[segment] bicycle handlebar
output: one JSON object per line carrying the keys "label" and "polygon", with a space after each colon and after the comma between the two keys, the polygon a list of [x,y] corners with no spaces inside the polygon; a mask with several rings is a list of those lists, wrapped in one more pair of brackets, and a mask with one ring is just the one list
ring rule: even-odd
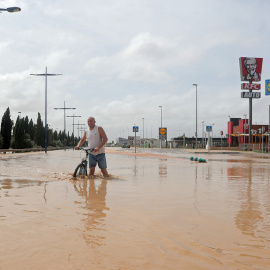
{"label": "bicycle handlebar", "polygon": [[83,148],[82,147],[78,148],[78,150],[82,150],[88,153],[90,153],[94,151],[94,148],[89,148],[91,149],[87,148]]}

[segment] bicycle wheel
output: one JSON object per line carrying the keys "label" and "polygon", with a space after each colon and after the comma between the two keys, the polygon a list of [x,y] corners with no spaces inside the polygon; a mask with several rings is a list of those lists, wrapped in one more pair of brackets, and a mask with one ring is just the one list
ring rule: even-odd
{"label": "bicycle wheel", "polygon": [[87,169],[85,165],[86,164],[80,163],[76,168],[73,175],[74,177],[81,176],[86,176],[87,174]]}

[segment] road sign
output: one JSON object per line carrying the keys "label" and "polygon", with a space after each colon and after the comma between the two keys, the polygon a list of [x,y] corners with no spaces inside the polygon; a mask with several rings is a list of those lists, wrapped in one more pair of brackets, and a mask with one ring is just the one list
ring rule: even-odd
{"label": "road sign", "polygon": [[206,126],[206,132],[212,132],[212,126]]}
{"label": "road sign", "polygon": [[159,128],[159,134],[164,135],[167,133],[167,129],[165,128]]}
{"label": "road sign", "polygon": [[139,127],[137,126],[133,126],[133,132],[139,132]]}
{"label": "road sign", "polygon": [[163,140],[167,140],[167,128],[159,128],[159,139],[163,141]]}
{"label": "road sign", "polygon": [[223,135],[223,131],[221,131],[220,134]]}
{"label": "road sign", "polygon": [[270,80],[266,80],[265,83],[265,95],[270,95]]}

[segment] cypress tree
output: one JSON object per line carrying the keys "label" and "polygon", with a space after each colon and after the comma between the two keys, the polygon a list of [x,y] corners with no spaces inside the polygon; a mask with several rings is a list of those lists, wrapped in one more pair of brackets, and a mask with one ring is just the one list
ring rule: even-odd
{"label": "cypress tree", "polygon": [[9,107],[8,107],[2,118],[1,125],[1,133],[3,141],[2,149],[9,149],[10,147],[11,138],[11,134],[12,130],[13,122],[10,117],[10,112]]}
{"label": "cypress tree", "polygon": [[29,120],[27,115],[24,119],[23,117],[24,121],[24,125],[23,123],[24,129],[25,134],[29,134]]}
{"label": "cypress tree", "polygon": [[32,118],[29,123],[29,127],[28,125],[29,130],[28,130],[31,140],[34,140],[35,138],[35,131],[34,126]]}
{"label": "cypress tree", "polygon": [[45,145],[45,128],[43,127],[43,123],[41,119],[40,113],[38,113],[37,123],[36,126],[35,141],[38,146],[44,147]]}
{"label": "cypress tree", "polygon": [[58,136],[57,131],[56,129],[53,134],[53,140],[56,141],[58,140]]}
{"label": "cypress tree", "polygon": [[24,123],[24,119],[20,119],[20,118],[18,115],[13,131],[13,139],[14,145],[12,146],[16,149],[23,149],[24,147],[24,136],[25,138],[24,131],[24,126],[23,128]]}
{"label": "cypress tree", "polygon": [[60,130],[58,134],[58,141],[59,139],[62,143],[62,136],[63,138],[62,133],[62,131]]}

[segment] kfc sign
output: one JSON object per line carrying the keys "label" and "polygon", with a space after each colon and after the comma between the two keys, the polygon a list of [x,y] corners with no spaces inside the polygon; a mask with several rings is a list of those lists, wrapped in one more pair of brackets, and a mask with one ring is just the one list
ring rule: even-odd
{"label": "kfc sign", "polygon": [[240,64],[240,71],[241,81],[261,81],[262,66],[263,58],[257,58],[245,57],[241,57],[239,58]]}
{"label": "kfc sign", "polygon": [[261,85],[260,84],[246,83],[242,83],[241,85],[241,89],[244,90],[259,90],[261,89]]}

